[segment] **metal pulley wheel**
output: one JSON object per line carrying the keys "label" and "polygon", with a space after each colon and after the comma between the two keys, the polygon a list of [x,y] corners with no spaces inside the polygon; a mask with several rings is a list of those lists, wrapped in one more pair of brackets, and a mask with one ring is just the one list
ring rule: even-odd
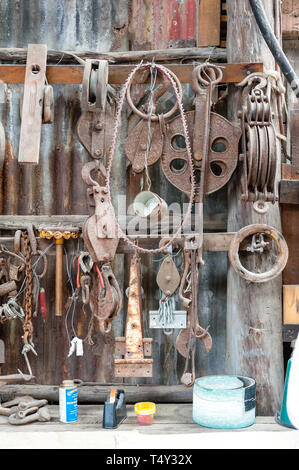
{"label": "metal pulley wheel", "polygon": [[43,107],[42,118],[42,122],[45,124],[49,124],[54,122],[54,98],[53,87],[50,85],[46,85],[44,89]]}
{"label": "metal pulley wheel", "polygon": [[[244,227],[236,233],[230,245],[230,248],[228,253],[231,264],[236,272],[245,280],[258,283],[267,282],[277,277],[285,267],[288,259],[288,246],[282,234],[277,229],[265,224],[253,224]],[[268,271],[261,273],[252,272],[246,269],[241,263],[239,255],[240,244],[249,236],[255,234],[265,234],[275,241],[278,253],[276,261],[273,267]]]}
{"label": "metal pulley wheel", "polygon": [[105,109],[107,97],[108,73],[108,61],[102,60],[87,59],[84,70],[82,86],[81,103],[82,110],[85,111],[97,112],[106,110]]}

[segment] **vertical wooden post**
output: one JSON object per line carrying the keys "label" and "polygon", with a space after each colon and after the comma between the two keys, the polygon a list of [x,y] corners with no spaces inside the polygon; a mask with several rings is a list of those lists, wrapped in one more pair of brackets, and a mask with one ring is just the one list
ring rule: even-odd
{"label": "vertical wooden post", "polygon": [[[272,415],[280,409],[282,396],[284,375],[283,368],[282,317],[282,286],[281,275],[270,282],[259,284],[245,282],[229,265],[228,269],[227,292],[227,373],[246,375],[255,379],[257,384],[257,414],[262,415]],[[249,0],[227,0],[228,27],[227,34],[227,59],[229,63],[260,61],[264,63],[264,70],[275,70],[275,62],[257,26],[249,4]],[[241,227],[254,223],[265,223],[281,230],[279,204],[271,205],[267,214],[259,215],[252,209],[252,203],[242,202],[241,197],[240,176],[237,171],[228,188],[228,231],[238,231]],[[235,87],[231,87],[229,98],[229,118],[233,121],[237,121],[237,112],[239,107],[240,89]],[[269,21],[273,28],[274,16],[273,2],[263,0],[263,5]],[[278,169],[280,173],[280,149]]]}

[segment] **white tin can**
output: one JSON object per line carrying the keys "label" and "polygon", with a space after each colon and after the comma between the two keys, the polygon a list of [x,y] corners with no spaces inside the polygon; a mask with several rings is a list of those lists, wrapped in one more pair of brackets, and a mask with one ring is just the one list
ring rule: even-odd
{"label": "white tin can", "polygon": [[69,423],[77,421],[78,417],[78,389],[73,380],[64,380],[59,388],[59,418],[61,422],[65,423]]}

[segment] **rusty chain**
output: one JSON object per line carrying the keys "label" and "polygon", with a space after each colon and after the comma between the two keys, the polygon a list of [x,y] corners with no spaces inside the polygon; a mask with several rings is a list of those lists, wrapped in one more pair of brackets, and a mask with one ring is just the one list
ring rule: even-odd
{"label": "rusty chain", "polygon": [[22,236],[24,241],[25,267],[25,277],[26,275],[24,298],[24,308],[25,317],[23,325],[24,336],[23,337],[24,344],[28,343],[32,339],[33,333],[33,326],[31,318],[32,316],[32,276],[31,253],[31,248],[28,233],[26,232],[22,232]]}

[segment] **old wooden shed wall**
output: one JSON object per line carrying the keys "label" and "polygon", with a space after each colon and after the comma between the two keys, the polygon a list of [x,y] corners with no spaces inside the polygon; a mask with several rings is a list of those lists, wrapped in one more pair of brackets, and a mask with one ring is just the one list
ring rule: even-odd
{"label": "old wooden shed wall", "polygon": [[[28,43],[47,43],[48,49],[80,51],[89,50],[100,52],[120,50],[153,49],[196,45],[198,1],[194,0],[46,0],[27,0],[23,1],[1,0],[0,5],[0,47],[27,47]],[[81,178],[81,167],[89,158],[76,136],[76,123],[80,113],[80,86],[55,85],[55,120],[53,125],[43,125],[42,130],[40,162],[35,168],[19,166],[17,162],[20,121],[19,103],[23,85],[8,84],[5,98],[0,104],[0,117],[5,128],[7,143],[5,160],[0,162],[2,205],[2,214],[20,215],[87,214],[86,188]],[[100,356],[95,355],[89,345],[84,344],[84,357],[68,356],[68,335],[72,334],[71,316],[55,317],[54,307],[55,291],[55,255],[51,249],[48,274],[41,284],[46,290],[48,312],[46,322],[42,321],[40,313],[33,320],[35,330],[34,340],[38,354],[37,358],[31,356],[32,368],[39,384],[57,384],[66,378],[79,378],[85,381],[105,381]],[[226,282],[227,260],[226,253],[205,253],[199,292],[200,321],[203,326],[209,325],[213,341],[213,350],[207,356],[201,344],[197,353],[197,375],[225,373],[225,354]],[[147,383],[159,384],[178,384],[183,368],[183,359],[176,353],[175,344],[176,333],[172,336],[165,336],[161,330],[149,330],[148,325],[148,311],[158,307],[159,292],[155,280],[155,274],[159,265],[148,256],[142,256],[142,283],[144,291],[143,307],[145,336],[153,337],[154,376]],[[1,373],[15,373],[17,368],[26,370],[24,361],[20,353],[22,347],[21,324],[15,320],[0,326],[0,338],[4,339],[6,347],[6,362],[1,368]],[[206,230],[226,231],[226,188],[207,198],[205,209]],[[154,187],[168,202],[185,200],[165,179],[157,166],[151,171],[154,178]],[[126,195],[126,182],[124,176],[126,162],[120,141],[113,170],[113,188]],[[85,338],[90,313],[78,305],[74,317],[74,325],[78,336]],[[123,292],[128,284],[128,274],[124,255],[117,255],[115,271]],[[127,194],[129,198],[140,188],[140,179],[132,176],[129,168],[127,175],[128,187]],[[124,295],[124,309],[114,324],[115,335],[123,335],[126,301]],[[192,90],[185,85],[184,102],[187,111],[192,101]],[[125,138],[127,131],[127,120],[123,119],[121,136]],[[66,280],[64,286],[66,303],[70,294],[70,287]],[[69,262],[72,250],[79,247],[68,244]],[[10,233],[2,230],[2,237]],[[129,123],[132,128],[132,116]],[[147,382],[139,379],[138,383]]]}

